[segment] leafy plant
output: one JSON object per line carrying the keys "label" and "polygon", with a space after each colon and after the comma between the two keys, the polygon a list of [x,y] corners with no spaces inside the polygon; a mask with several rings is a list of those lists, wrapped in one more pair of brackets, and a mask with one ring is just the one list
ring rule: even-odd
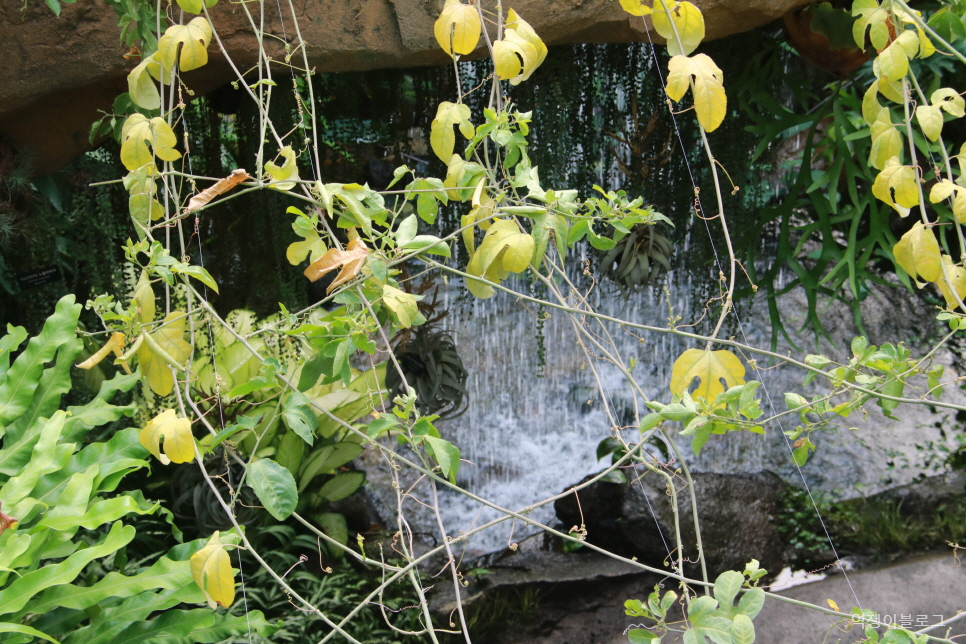
{"label": "leafy plant", "polygon": [[[69,296],[62,298],[41,332],[20,349],[28,334],[22,327],[10,327],[0,341],[0,429],[4,442],[0,454],[0,497],[5,505],[0,520],[0,626],[8,642],[26,642],[39,638],[51,641],[77,642],[146,641],[160,636],[187,643],[212,641],[248,629],[247,621],[201,609],[175,609],[178,605],[203,603],[200,588],[191,583],[190,557],[203,543],[195,542],[177,545],[156,561],[128,566],[126,547],[135,539],[137,517],[163,511],[158,503],[147,500],[140,490],[117,491],[125,476],[148,465],[137,427],[121,430],[104,442],[82,443],[92,429],[134,415],[134,404],[118,406],[111,403],[116,394],[130,390],[138,381],[137,376],[120,374],[102,384],[97,396],[84,405],[59,410],[62,398],[71,388],[70,371],[83,346],[74,333],[81,307]],[[114,570],[89,585],[73,585],[89,566],[113,560]],[[266,634],[272,630],[259,613],[251,613],[253,627]]]}

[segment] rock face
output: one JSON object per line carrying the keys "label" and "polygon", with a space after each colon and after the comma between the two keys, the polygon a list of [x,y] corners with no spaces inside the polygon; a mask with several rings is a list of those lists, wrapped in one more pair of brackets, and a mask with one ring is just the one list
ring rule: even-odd
{"label": "rock face", "polygon": [[[41,0],[28,0],[26,6],[16,1],[0,5],[0,65],[4,70],[4,81],[0,86],[0,132],[20,145],[34,148],[38,174],[55,170],[86,149],[88,132],[99,111],[109,109],[115,96],[126,90],[125,76],[137,62],[124,59],[114,9],[97,0],[64,5],[61,17],[54,16]],[[293,5],[311,68],[324,72],[445,64],[448,58],[440,51],[433,35],[433,24],[443,4],[442,0],[300,0]],[[642,19],[626,15],[615,0],[519,0],[512,5],[550,45],[648,40]],[[222,2],[210,12],[219,38],[210,45],[210,65],[186,76],[187,83],[197,93],[203,93],[235,78],[225,53],[243,70],[251,68],[258,56],[250,15],[237,3]],[[764,25],[805,2],[801,0],[697,0],[706,19],[708,40]],[[281,20],[276,9],[267,10],[264,21],[268,51],[275,60],[285,57],[283,42],[296,42],[295,24],[285,2],[281,4],[286,13]],[[261,19],[252,9],[256,23]]]}
{"label": "rock face", "polygon": [[[693,473],[702,537],[709,574],[712,578],[726,570],[742,570],[751,558],[759,559],[762,567],[775,573],[784,566],[786,547],[776,524],[780,501],[786,485],[770,471],[751,474]],[[558,518],[567,527],[585,525],[589,542],[659,568],[674,550],[674,514],[665,479],[652,473],[624,484],[599,482],[580,491],[580,504],[572,494],[554,503]],[[680,514],[679,520],[685,557],[696,563],[697,546],[692,518],[690,494],[682,477],[675,477]],[[685,565],[687,574],[701,574],[695,565]]]}

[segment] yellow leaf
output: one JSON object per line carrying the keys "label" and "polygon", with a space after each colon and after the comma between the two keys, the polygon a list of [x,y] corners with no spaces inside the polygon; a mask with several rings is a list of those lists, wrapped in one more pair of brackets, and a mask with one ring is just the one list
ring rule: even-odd
{"label": "yellow leaf", "polygon": [[280,166],[271,161],[265,162],[265,170],[273,181],[269,187],[284,191],[290,190],[297,185],[295,181],[299,178],[295,152],[291,146],[285,146],[279,153],[284,159],[283,164]]}
{"label": "yellow leaf", "polygon": [[217,606],[228,607],[234,602],[234,582],[230,557],[220,540],[220,533],[216,530],[206,546],[190,557],[190,568],[195,582],[204,594],[209,605],[213,610]]}
{"label": "yellow leaf", "polygon": [[909,68],[909,58],[914,57],[919,49],[919,40],[916,32],[907,30],[902,32],[895,41],[894,41],[880,53],[876,60],[880,60],[877,75],[884,80],[896,82],[907,76]]}
{"label": "yellow leaf", "polygon": [[882,171],[889,159],[900,156],[902,151],[902,137],[898,131],[891,122],[888,110],[882,109],[879,115],[879,119],[871,125],[871,132],[872,144],[870,150],[869,164]]}
{"label": "yellow leaf", "polygon": [[[185,314],[179,311],[173,311],[164,318],[161,327],[150,333],[145,333],[145,340],[149,336],[159,348],[178,364],[184,364],[191,352],[191,345],[184,340],[184,334],[187,318]],[[152,347],[150,342],[144,341],[137,352],[141,373],[146,379],[152,391],[159,396],[166,396],[172,392],[174,383],[169,362]]]}
{"label": "yellow leaf", "polygon": [[299,242],[295,242],[289,245],[286,251],[286,257],[290,264],[294,266],[300,264],[309,255],[310,262],[314,262],[320,258],[327,250],[324,242],[314,229],[307,232],[303,231],[297,224],[293,223],[293,227],[294,231],[305,239]]}
{"label": "yellow leaf", "polygon": [[189,213],[208,204],[213,199],[231,190],[240,183],[251,178],[244,169],[235,169],[228,177],[221,179],[213,185],[201,192],[191,198],[184,212]]}
{"label": "yellow leaf", "polygon": [[725,390],[720,381],[724,380],[728,388],[744,384],[745,368],[737,357],[729,351],[723,350],[713,351],[694,349],[688,349],[673,363],[670,388],[673,395],[679,396],[688,390],[695,378],[700,379],[700,383],[691,395],[696,399],[700,398],[712,402]]}
{"label": "yellow leaf", "polygon": [[[673,56],[682,55],[689,55],[701,42],[705,36],[705,25],[703,16],[698,8],[689,1],[675,3],[669,3],[668,8],[674,23],[669,20],[667,12],[660,8],[652,13],[652,20],[656,31],[666,39],[669,53]],[[678,45],[675,29],[683,47],[683,52]]]}
{"label": "yellow leaf", "polygon": [[473,53],[477,45],[481,34],[481,24],[476,6],[464,4],[457,0],[446,0],[443,10],[434,25],[434,33],[438,43],[445,52],[452,55]]}
{"label": "yellow leaf", "polygon": [[304,274],[311,281],[316,281],[329,272],[337,268],[341,268],[336,278],[327,289],[327,293],[356,276],[361,270],[368,255],[368,249],[362,241],[357,238],[350,241],[344,251],[334,248],[327,251],[305,269]]}
{"label": "yellow leaf", "polygon": [[959,265],[953,263],[953,259],[946,255],[942,255],[942,260],[946,267],[946,273],[955,290],[956,296],[949,287],[949,284],[942,274],[936,282],[936,283],[946,302],[948,308],[957,308],[959,305],[956,294],[959,300],[966,298],[966,269]]}
{"label": "yellow leaf", "polygon": [[136,302],[138,311],[138,320],[144,324],[149,323],[154,321],[156,309],[156,298],[147,271],[142,271],[135,289],[133,299]]}
{"label": "yellow leaf", "polygon": [[507,30],[511,30],[520,38],[533,47],[536,54],[529,69],[521,80],[527,80],[530,76],[544,61],[547,55],[548,51],[547,47],[537,34],[530,24],[524,20],[511,8],[508,13],[506,24]]}
{"label": "yellow leaf", "polygon": [[[177,138],[168,124],[160,116],[149,119],[138,112],[129,116],[122,127],[121,142],[121,161],[129,171],[137,170],[149,164],[149,174],[156,174],[153,169],[154,155],[166,161],[174,161],[182,156],[174,147],[177,143]],[[148,146],[154,149],[152,153]]]}
{"label": "yellow leaf", "polygon": [[919,58],[928,58],[936,51],[935,47],[929,38],[923,30],[917,26],[917,33],[919,41]]}
{"label": "yellow leaf", "polygon": [[893,249],[896,262],[922,287],[919,278],[927,282],[937,281],[942,276],[940,248],[934,234],[930,228],[926,228],[921,222],[916,222],[912,229],[905,233]]}
{"label": "yellow leaf", "polygon": [[916,108],[915,115],[918,122],[923,132],[928,139],[936,142],[941,134],[943,125],[943,118],[940,105],[921,105]]}
{"label": "yellow leaf", "polygon": [[414,295],[388,285],[384,285],[382,295],[384,303],[394,315],[399,326],[403,328],[410,328],[420,315],[417,304],[417,299]]}
{"label": "yellow leaf", "polygon": [[911,208],[919,204],[919,195],[915,168],[901,165],[897,157],[892,157],[878,175],[873,185],[872,190],[874,196],[896,209],[902,217],[907,216]]}
{"label": "yellow leaf", "polygon": [[430,140],[433,151],[444,163],[449,162],[453,154],[455,143],[455,135],[453,131],[453,125],[458,126],[465,139],[470,139],[476,131],[469,119],[471,114],[468,106],[464,104],[456,104],[449,102],[442,102],[438,108],[437,114],[431,125],[431,135]]}
{"label": "yellow leaf", "polygon": [[961,118],[965,115],[966,101],[956,91],[950,88],[941,88],[933,92],[930,100],[933,105],[938,106],[954,117]]}
{"label": "yellow leaf", "polygon": [[627,12],[633,16],[643,16],[652,15],[652,8],[644,4],[641,0],[619,0],[622,8]]}
{"label": "yellow leaf", "polygon": [[527,56],[517,43],[507,39],[494,41],[493,47],[494,70],[499,80],[511,80],[511,84],[518,84],[524,70],[524,66]]}
{"label": "yellow leaf", "polygon": [[212,37],[212,31],[209,23],[204,17],[198,16],[185,25],[173,25],[169,26],[158,42],[158,48],[156,59],[163,69],[166,75],[171,74],[177,64],[180,71],[188,71],[202,67],[207,63],[208,59],[207,47]]}
{"label": "yellow leaf", "polygon": [[889,34],[886,22],[889,17],[888,12],[881,8],[876,0],[856,0],[852,6],[852,15],[859,17],[853,24],[853,37],[859,49],[866,49],[865,37],[866,31],[871,29],[871,41],[875,50],[882,50],[888,42]]}
{"label": "yellow leaf", "polygon": [[149,110],[159,109],[161,105],[159,91],[148,71],[148,66],[154,62],[153,56],[144,60],[130,72],[127,78],[129,94],[133,102],[141,108]]}
{"label": "yellow leaf", "polygon": [[863,98],[862,109],[863,118],[870,126],[880,118],[880,113],[883,108],[878,101],[878,79],[870,85]]}
{"label": "yellow leaf", "polygon": [[102,361],[106,356],[112,352],[119,358],[122,356],[124,345],[125,334],[117,332],[111,334],[110,339],[96,352],[86,360],[76,366],[82,369],[91,369]]}
{"label": "yellow leaf", "polygon": [[195,14],[199,14],[203,12],[203,7],[211,8],[217,4],[218,0],[177,0],[178,5],[186,12]]}
{"label": "yellow leaf", "polygon": [[884,78],[880,71],[880,61],[881,57],[876,57],[873,61],[873,71],[878,79],[878,93],[893,102],[899,104],[903,104],[905,95],[902,85],[901,80],[888,80]]}
{"label": "yellow leaf", "polygon": [[144,239],[146,235],[150,221],[161,219],[164,215],[164,209],[158,201],[148,195],[142,194],[132,195],[129,200],[129,211],[137,232],[140,239]]}
{"label": "yellow leaf", "polygon": [[836,602],[831,599],[827,599],[827,602],[831,609],[837,612],[842,612]]}
{"label": "yellow leaf", "polygon": [[[493,222],[479,247],[472,256],[467,266],[467,272],[472,275],[484,278],[495,283],[501,283],[511,272],[518,273],[526,269],[533,255],[535,243],[531,235],[521,232],[519,226],[511,219],[498,219]],[[493,295],[495,291],[490,285],[470,279],[466,279],[467,287],[475,296],[485,299]]]}
{"label": "yellow leaf", "polygon": [[711,58],[704,54],[698,54],[692,57],[675,56],[670,60],[666,91],[669,97],[677,103],[681,100],[689,88],[693,83],[694,104],[699,123],[708,132],[715,130],[723,121],[727,107],[727,99],[723,85],[723,74]]}
{"label": "yellow leaf", "polygon": [[186,418],[178,418],[174,410],[170,409],[164,411],[147,423],[140,433],[140,443],[163,464],[176,463],[184,463],[192,461],[195,455],[194,440],[191,430],[191,421]]}

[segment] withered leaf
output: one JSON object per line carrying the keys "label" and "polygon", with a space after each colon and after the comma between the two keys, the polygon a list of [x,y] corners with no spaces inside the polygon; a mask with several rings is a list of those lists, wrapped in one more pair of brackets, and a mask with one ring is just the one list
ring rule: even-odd
{"label": "withered leaf", "polygon": [[213,185],[201,192],[191,198],[188,205],[185,209],[185,213],[190,213],[208,204],[213,199],[231,190],[240,183],[251,178],[244,169],[236,169],[227,177],[220,180]]}
{"label": "withered leaf", "polygon": [[329,292],[358,275],[362,268],[368,255],[368,250],[364,243],[357,238],[350,241],[345,250],[333,249],[328,250],[323,256],[308,266],[304,273],[307,278],[314,282],[329,272],[341,267],[339,274],[326,291]]}

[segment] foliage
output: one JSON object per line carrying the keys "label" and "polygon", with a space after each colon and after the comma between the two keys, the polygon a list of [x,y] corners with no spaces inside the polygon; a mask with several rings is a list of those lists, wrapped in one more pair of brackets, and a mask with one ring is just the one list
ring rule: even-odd
{"label": "foliage", "polygon": [[[133,415],[134,405],[118,406],[111,403],[116,394],[136,386],[138,377],[121,374],[103,383],[98,394],[87,404],[60,411],[61,398],[71,387],[70,370],[83,345],[74,333],[81,309],[70,296],[63,298],[39,335],[31,338],[11,363],[28,334],[23,328],[11,326],[0,341],[0,410],[4,443],[0,453],[3,480],[0,495],[6,505],[0,532],[0,553],[3,571],[0,575],[0,614],[10,641],[29,642],[33,637],[70,642],[144,641],[162,635],[180,642],[208,642],[243,630],[240,621],[201,609],[167,611],[177,605],[203,602],[199,588],[190,584],[189,556],[202,545],[197,542],[178,545],[150,565],[125,566],[126,549],[135,537],[135,527],[122,521],[159,511],[159,504],[148,501],[140,490],[117,491],[125,476],[148,465],[146,449],[139,442],[137,428],[123,429],[105,442],[82,443],[91,429]],[[88,585],[73,585],[88,567],[112,558],[116,570]],[[271,630],[259,613],[251,614],[253,627],[266,634]]]}

